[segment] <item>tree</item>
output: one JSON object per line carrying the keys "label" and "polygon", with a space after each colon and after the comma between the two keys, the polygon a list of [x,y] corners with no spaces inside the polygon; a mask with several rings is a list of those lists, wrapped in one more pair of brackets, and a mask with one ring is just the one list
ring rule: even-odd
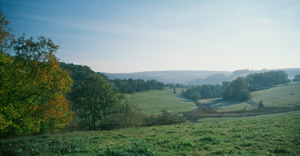
{"label": "tree", "polygon": [[100,126],[101,129],[109,129],[124,128],[133,127],[142,126],[147,115],[139,110],[136,104],[134,104],[132,100],[130,98],[123,95],[118,95],[119,102],[117,108],[118,106],[117,112],[114,114],[106,117],[101,121]]}
{"label": "tree", "polygon": [[243,89],[241,89],[238,93],[237,100],[240,101],[247,101],[250,97],[250,92],[245,88]]}
{"label": "tree", "polygon": [[80,87],[75,89],[71,94],[71,98],[73,102],[73,109],[77,114],[82,124],[90,129],[95,129],[99,125],[99,121],[105,117],[110,115],[116,112],[118,101],[117,97],[108,81],[104,79],[101,75],[92,75],[84,81]]}
{"label": "tree", "polygon": [[174,86],[173,90],[173,93],[176,94],[176,88]]}
{"label": "tree", "polygon": [[23,36],[12,42],[12,50],[10,51],[10,55],[6,52],[1,54],[0,61],[1,66],[0,71],[1,75],[0,80],[1,91],[0,96],[0,101],[1,105],[0,110],[1,114],[0,119],[1,124],[0,127],[1,135],[23,135],[42,132],[56,131],[66,126],[68,122],[72,119],[72,114],[68,109],[68,103],[65,99],[63,94],[70,90],[72,84],[72,80],[67,73],[59,68],[59,62],[53,53],[57,50],[58,46],[53,43],[50,39],[46,39],[40,36],[36,42],[32,38],[26,39],[24,35]]}
{"label": "tree", "polygon": [[6,20],[6,16],[4,16],[2,11],[0,9],[0,53],[4,53],[7,48],[9,48],[9,46],[8,46],[10,42],[14,40],[14,35],[10,32],[12,32],[12,29],[8,27],[8,26],[10,22]]}
{"label": "tree", "polygon": [[202,85],[201,90],[200,88],[200,92],[203,99],[204,97],[204,99],[213,97],[210,85]]}
{"label": "tree", "polygon": [[249,87],[249,85],[244,78],[240,77],[238,77],[238,78],[234,80],[230,83],[224,83],[222,84],[227,86],[226,87],[223,91],[223,99],[226,100],[232,100],[245,101],[249,99],[250,97],[250,93],[247,88]]}
{"label": "tree", "polygon": [[79,65],[72,64],[74,63],[67,64],[63,62],[61,62],[59,66],[61,69],[66,70],[69,74],[73,81],[73,84],[72,89],[80,86],[83,81],[91,75],[94,75],[95,73],[94,71],[89,68],[91,67]]}
{"label": "tree", "polygon": [[300,75],[298,74],[297,76],[296,74],[293,80],[293,82],[300,82]]}
{"label": "tree", "polygon": [[271,72],[259,73],[255,73],[247,75],[246,80],[250,85],[248,89],[251,91],[256,91],[269,88],[275,85],[284,84],[286,84],[290,82],[289,78],[288,80],[288,74],[283,71],[269,71]]}
{"label": "tree", "polygon": [[201,95],[199,91],[194,91],[196,92],[192,92],[190,96],[190,99],[194,101],[198,101],[201,97]]}

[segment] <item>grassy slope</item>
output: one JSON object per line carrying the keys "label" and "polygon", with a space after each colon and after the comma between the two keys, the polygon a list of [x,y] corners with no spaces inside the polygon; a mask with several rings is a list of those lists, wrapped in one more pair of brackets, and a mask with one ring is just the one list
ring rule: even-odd
{"label": "grassy slope", "polygon": [[195,109],[195,104],[192,102],[188,102],[184,99],[182,99],[178,98],[180,90],[178,88],[177,90],[177,94],[174,94],[172,89],[167,89],[163,90],[153,90],[144,92],[140,92],[132,94],[129,95],[142,111],[149,113],[160,113],[160,111],[165,109],[171,112],[179,112],[188,111],[194,109]]}
{"label": "grassy slope", "polygon": [[[285,86],[277,87],[265,90],[254,92],[251,93],[251,100],[257,103],[261,100],[263,100],[264,107],[265,106],[285,106],[297,104],[300,104],[300,84],[291,84]],[[252,109],[253,105],[250,104],[246,102],[238,103],[234,103],[234,105],[230,105],[232,103],[230,102],[226,102],[229,106],[221,107],[217,110],[221,112],[228,111],[247,110]],[[203,103],[207,102],[206,103],[210,102],[209,99],[205,101],[203,101]],[[254,106],[254,107],[258,107],[256,106]]]}
{"label": "grassy slope", "polygon": [[200,120],[199,123],[194,123],[164,126],[158,126],[107,131],[77,132],[58,135],[50,135],[29,137],[0,141],[0,155],[60,155],[64,154],[77,155],[171,155],[213,155],[217,154],[224,155],[280,155],[297,155],[300,151],[300,111],[293,111],[295,112],[282,113],[267,115],[262,115],[253,117],[231,118],[209,118]]}
{"label": "grassy slope", "polygon": [[273,88],[266,90],[254,92],[251,94],[252,98],[253,101],[258,102],[261,100],[263,100],[264,105],[267,106],[285,106],[294,104],[298,102],[300,102],[300,84],[294,84],[290,85]]}
{"label": "grassy slope", "polygon": [[[213,155],[217,154],[224,155],[297,155],[300,151],[300,111],[294,111],[286,113],[281,113],[248,117],[232,118],[212,118],[200,119],[198,123],[179,124],[177,125],[134,128],[109,131],[78,132],[55,135],[36,136],[5,140],[0,140],[0,155],[61,155],[65,154],[76,155]],[[163,91],[154,91],[139,93],[131,95],[135,102],[144,102],[138,106],[147,112],[158,112],[162,109],[167,109],[173,111],[182,111],[182,109],[193,109],[193,104],[186,103],[176,98],[170,89]],[[287,105],[299,101],[299,84],[294,86],[288,86],[252,93],[253,100],[263,100],[266,106],[270,106]],[[234,109],[241,109],[240,103],[236,105],[228,106]],[[185,106],[182,108],[173,105]],[[290,96],[297,97],[297,98],[290,98]]]}

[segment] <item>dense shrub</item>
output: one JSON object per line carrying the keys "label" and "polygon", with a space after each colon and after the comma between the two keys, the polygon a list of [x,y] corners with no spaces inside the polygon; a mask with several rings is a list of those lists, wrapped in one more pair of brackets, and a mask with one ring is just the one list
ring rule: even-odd
{"label": "dense shrub", "polygon": [[122,128],[135,127],[143,126],[144,124],[144,119],[146,118],[146,114],[141,112],[137,107],[135,104],[133,104],[131,100],[127,98],[123,98],[118,106],[118,108],[119,108],[117,113],[110,116],[105,117],[101,122],[99,126],[101,130],[102,129],[106,129],[105,130]]}
{"label": "dense shrub", "polygon": [[175,114],[170,113],[166,110],[162,110],[162,115],[151,115],[147,118],[145,118],[145,121],[144,121],[147,126],[156,125],[168,125],[182,123],[186,122],[186,121],[183,117],[178,114],[173,113]]}

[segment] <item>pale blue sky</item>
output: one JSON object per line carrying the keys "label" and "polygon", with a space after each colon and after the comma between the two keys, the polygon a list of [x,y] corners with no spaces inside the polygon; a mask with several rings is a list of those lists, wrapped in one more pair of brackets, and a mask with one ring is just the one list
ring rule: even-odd
{"label": "pale blue sky", "polygon": [[15,35],[20,35],[24,32],[29,36],[35,36],[43,35],[52,39],[55,43],[61,45],[57,55],[63,62],[87,65],[91,67],[94,71],[115,73],[164,70],[226,70],[251,69],[300,68],[300,0],[170,0],[61,0],[0,0],[0,7],[11,22],[11,26],[15,31]]}

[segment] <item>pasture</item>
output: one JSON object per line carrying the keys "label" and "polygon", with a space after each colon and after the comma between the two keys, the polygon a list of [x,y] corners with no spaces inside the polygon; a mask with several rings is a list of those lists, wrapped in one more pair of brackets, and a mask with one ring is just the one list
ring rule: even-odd
{"label": "pasture", "polygon": [[142,92],[135,93],[133,94],[129,94],[129,96],[138,107],[139,108],[143,111],[147,113],[155,113],[157,114],[161,112],[161,110],[167,110],[170,112],[182,112],[192,110],[196,108],[195,104],[192,102],[182,98],[180,98],[180,89],[177,89],[177,93],[175,94],[174,94],[172,89],[167,89],[163,90],[154,90]]}
{"label": "pasture", "polygon": [[104,155],[162,155],[256,155],[296,155],[300,153],[300,111],[293,111],[286,113],[281,113],[249,117],[231,118],[212,118],[202,119],[197,123],[191,123],[163,126],[158,126],[146,127],[123,129],[111,131],[99,131],[77,132],[52,135],[34,136],[0,141],[0,155]]}
{"label": "pasture", "polygon": [[251,100],[250,100],[246,102],[238,102],[224,101],[220,98],[210,99],[204,99],[197,101],[203,105],[203,107],[208,106],[215,108],[217,112],[240,111],[238,110],[250,110],[258,107],[258,103],[262,100],[264,107],[268,107],[289,106],[300,105],[300,84],[287,84],[289,85],[280,86],[265,90],[258,91],[254,92],[251,92]]}
{"label": "pasture", "polygon": [[[32,136],[0,140],[0,156],[9,155],[101,155],[125,156],[126,155],[144,155],[151,156],[162,155],[160,156],[169,155],[298,155],[300,151],[300,110],[289,111],[289,112],[260,115],[244,117],[213,117],[200,119],[193,123],[189,122],[183,124],[143,127],[131,128],[108,131],[88,131],[70,132],[48,135]],[[211,104],[221,113],[230,111],[251,110],[256,107],[255,103],[263,100],[266,108],[273,106],[291,106],[299,103],[300,99],[300,85],[288,85],[251,93],[253,103],[240,103],[236,102],[226,103],[220,103],[220,99],[207,99],[198,101],[202,104]],[[178,98],[179,94],[174,94],[172,89],[167,89],[161,91],[155,90],[133,94],[129,95],[142,111],[149,113],[159,113],[164,109],[174,112],[180,112],[189,111],[195,109],[194,103]]]}

